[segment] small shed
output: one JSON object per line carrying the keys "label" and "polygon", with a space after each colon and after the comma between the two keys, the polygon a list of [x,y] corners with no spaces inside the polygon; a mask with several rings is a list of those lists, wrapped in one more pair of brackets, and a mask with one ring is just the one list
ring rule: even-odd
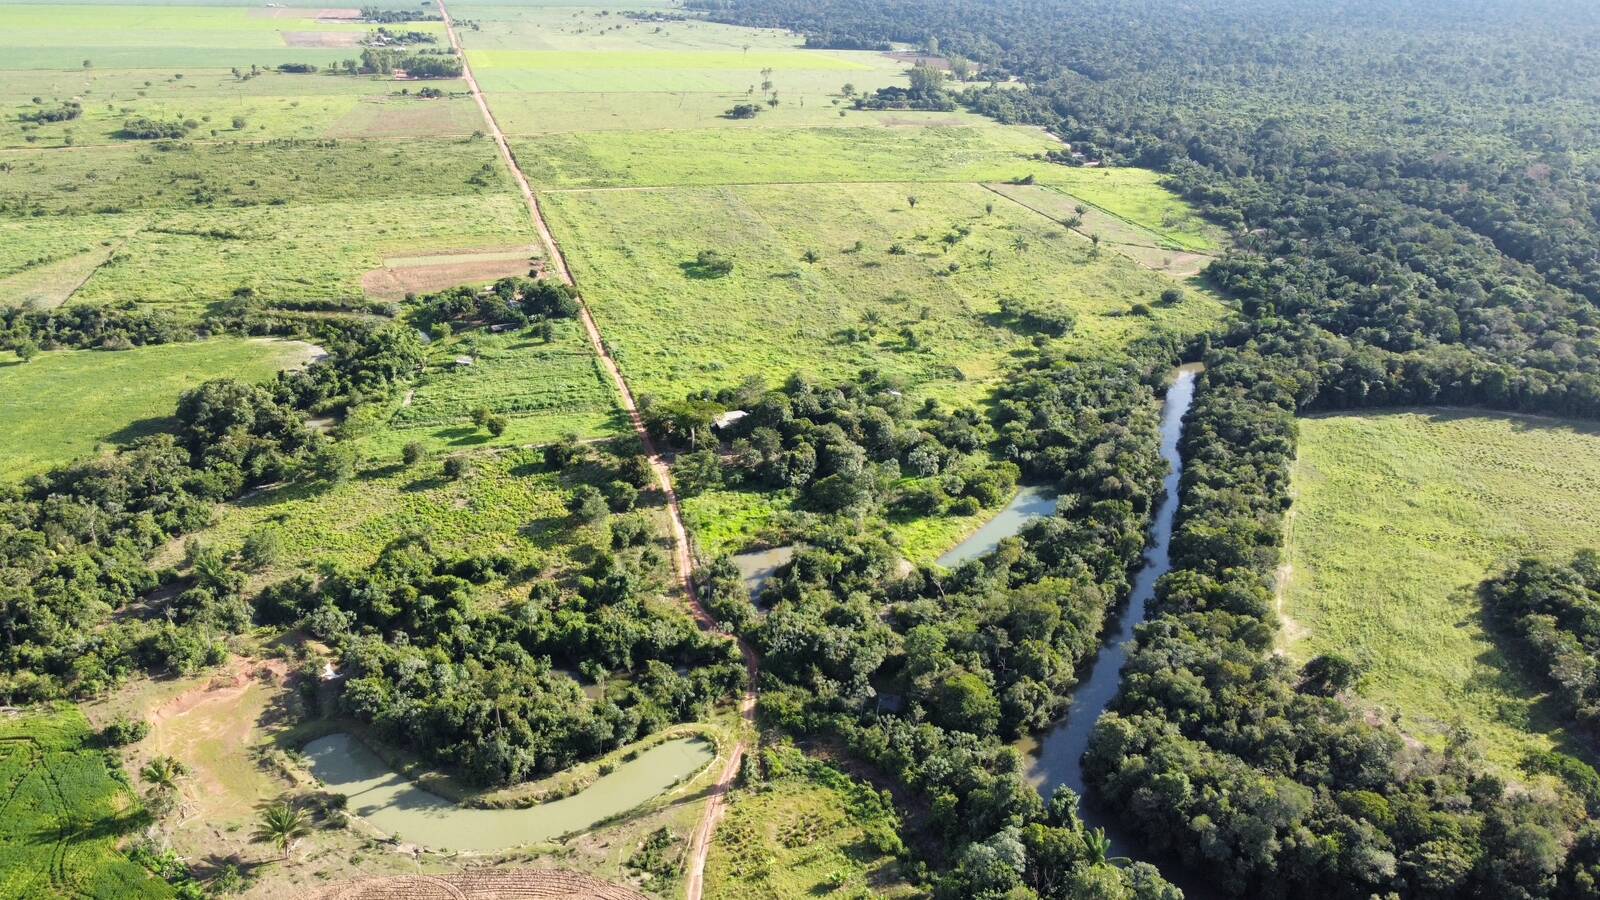
{"label": "small shed", "polygon": [[742,410],[731,410],[721,414],[714,420],[713,425],[715,429],[722,430],[736,423],[750,414],[746,411]]}
{"label": "small shed", "polygon": [[457,356],[454,360],[454,364],[459,367],[469,367],[475,364],[475,357],[463,355],[464,356]]}

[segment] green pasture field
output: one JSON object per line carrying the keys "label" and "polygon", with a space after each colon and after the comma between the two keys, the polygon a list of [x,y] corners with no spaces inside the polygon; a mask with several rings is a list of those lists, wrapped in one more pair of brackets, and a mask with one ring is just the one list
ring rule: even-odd
{"label": "green pasture field", "polygon": [[[0,34],[0,59],[6,69],[51,69],[112,68],[173,69],[188,67],[268,67],[287,62],[325,64],[360,55],[355,42],[374,26],[365,23],[317,20],[312,10],[230,7],[60,3],[56,4],[5,4],[6,28]],[[406,28],[443,34],[439,23],[411,23]]]}
{"label": "green pasture field", "polygon": [[52,214],[109,214],[130,210],[180,208],[232,211],[263,207],[287,207],[306,202],[399,200],[515,193],[509,175],[498,165],[493,144],[486,139],[455,139],[438,141],[302,141],[262,144],[150,144],[76,148],[61,151],[1,153],[0,209],[17,208],[21,221],[38,221],[37,210]]}
{"label": "green pasture field", "polygon": [[319,351],[302,342],[255,339],[216,339],[199,342],[142,347],[124,351],[67,350],[44,353],[24,364],[9,354],[0,355],[0,480],[15,480],[71,461],[93,451],[98,443],[123,443],[168,427],[179,393],[210,378],[233,377],[248,381],[264,381],[281,369],[305,363]]}
{"label": "green pasture field", "polygon": [[1589,426],[1538,417],[1486,415],[1450,410],[1406,410],[1357,415],[1319,416],[1301,420],[1287,558],[1292,568],[1281,602],[1286,649],[1298,662],[1327,651],[1348,655],[1367,669],[1358,694],[1386,714],[1398,713],[1402,729],[1432,745],[1443,746],[1449,727],[1460,723],[1478,738],[1489,761],[1509,771],[1525,750],[1557,747],[1587,756],[1582,738],[1559,729],[1560,716],[1533,667],[1524,667],[1484,622],[1477,590],[1482,581],[1524,554],[1568,556],[1575,548],[1600,545],[1600,432]]}
{"label": "green pasture field", "polygon": [[[120,137],[124,121],[133,116],[198,123],[188,137],[199,142],[415,136],[436,137],[467,135],[482,127],[482,120],[462,80],[438,80],[426,85],[449,93],[449,97],[425,100],[415,96],[418,85],[384,78],[266,72],[242,80],[223,68],[169,72],[91,69],[75,71],[6,72],[0,79],[0,148],[56,147],[107,144],[147,147],[149,143]],[[59,123],[31,123],[22,120],[24,113],[76,99],[84,108],[79,118]]]}
{"label": "green pasture field", "polygon": [[[569,264],[635,391],[667,397],[736,383],[753,374],[775,383],[798,370],[829,379],[848,377],[869,366],[903,378],[921,394],[971,400],[986,394],[1011,357],[1032,341],[997,319],[998,300],[1002,295],[1072,310],[1078,323],[1065,343],[1089,353],[1112,349],[1156,327],[1200,329],[1221,315],[1221,304],[1194,290],[1172,307],[1153,306],[1150,318],[1128,314],[1135,302],[1153,303],[1172,282],[1109,251],[1094,256],[1087,240],[976,185],[895,183],[546,193],[545,208],[567,249]],[[735,259],[734,273],[722,278],[697,277],[690,264],[701,250],[714,249]],[[848,341],[845,330],[874,327],[872,339]],[[808,249],[820,254],[815,265],[801,261]],[[960,227],[971,231],[948,245]]]}
{"label": "green pasture field", "polygon": [[62,897],[164,898],[173,896],[172,888],[117,851],[117,843],[135,835],[146,819],[114,757],[92,745],[89,723],[75,707],[55,709],[38,709],[0,722],[0,851],[0,897],[9,900]]}
{"label": "green pasture field", "polygon": [[540,188],[680,186],[738,184],[898,181],[917,182],[992,182],[1039,174],[1051,165],[1033,158],[1055,145],[1039,130],[1021,126],[931,127],[883,128],[875,122],[862,126],[790,129],[724,128],[635,132],[603,131],[512,138],[513,148],[529,179]]}
{"label": "green pasture field", "polygon": [[[429,367],[412,390],[409,402],[397,408],[384,425],[360,436],[360,448],[370,458],[393,461],[407,443],[417,441],[438,452],[484,447],[510,447],[551,442],[571,432],[586,438],[614,436],[628,429],[611,383],[600,367],[577,320],[559,320],[550,345],[521,333],[458,335],[431,345]],[[471,422],[472,412],[480,407],[505,416],[510,420],[505,433],[497,438]],[[472,366],[457,366],[455,358],[468,355],[476,359]]]}
{"label": "green pasture field", "polygon": [[[74,302],[136,301],[194,307],[227,299],[240,287],[272,300],[360,300],[362,274],[381,266],[384,258],[395,254],[502,246],[526,240],[527,213],[516,196],[498,195],[295,204],[291,206],[177,211],[149,218],[143,228],[126,241],[111,262],[97,270],[74,297]],[[238,236],[219,239],[211,234],[218,230]]]}
{"label": "green pasture field", "polygon": [[735,120],[724,115],[735,104],[761,101],[759,97],[751,98],[741,89],[734,92],[662,91],[579,93],[541,92],[501,92],[489,98],[502,127],[510,136],[602,131],[655,131],[680,128],[732,130],[749,129],[844,128],[899,126],[974,126],[991,124],[975,114],[963,111],[927,112],[901,110],[854,110],[837,94],[839,78],[827,77],[826,82],[803,94],[783,93],[783,102],[752,119]]}

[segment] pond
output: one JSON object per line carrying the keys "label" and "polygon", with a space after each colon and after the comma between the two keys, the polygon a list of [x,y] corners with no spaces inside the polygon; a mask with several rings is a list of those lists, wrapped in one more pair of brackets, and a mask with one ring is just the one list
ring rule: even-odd
{"label": "pond", "polygon": [[790,562],[795,554],[795,545],[785,545],[762,550],[745,552],[733,556],[733,560],[740,572],[747,590],[752,599],[757,597],[778,569]]}
{"label": "pond", "polygon": [[701,738],[682,738],[663,742],[622,763],[577,794],[530,808],[498,810],[466,808],[425,790],[389,768],[375,753],[349,734],[338,733],[312,741],[304,748],[312,773],[333,792],[349,796],[349,812],[362,817],[384,833],[407,842],[443,850],[493,851],[550,840],[584,829],[643,804],[707,765],[716,756],[713,744]]}
{"label": "pond", "polygon": [[955,568],[966,562],[983,556],[995,550],[1002,540],[1015,535],[1026,525],[1035,519],[1054,515],[1059,499],[1050,488],[1041,486],[1024,486],[1003,509],[965,540],[938,558],[937,565],[947,568]]}

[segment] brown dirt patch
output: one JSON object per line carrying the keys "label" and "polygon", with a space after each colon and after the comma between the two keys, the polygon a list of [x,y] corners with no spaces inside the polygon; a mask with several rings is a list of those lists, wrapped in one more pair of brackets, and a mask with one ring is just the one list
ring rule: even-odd
{"label": "brown dirt patch", "polygon": [[452,875],[425,875],[367,879],[330,887],[310,895],[317,900],[397,900],[402,897],[421,900],[509,900],[516,898],[551,900],[646,900],[646,895],[629,888],[599,880],[580,873],[552,869],[513,871],[481,871]]}
{"label": "brown dirt patch", "polygon": [[884,55],[888,58],[905,62],[913,66],[921,65],[940,70],[950,70],[950,63],[947,58],[910,51],[885,52]]}
{"label": "brown dirt patch", "polygon": [[[385,300],[400,300],[409,292],[421,294],[445,289],[459,285],[490,281],[509,276],[526,276],[531,268],[538,268],[538,262],[528,257],[505,259],[472,259],[471,254],[495,251],[462,251],[461,253],[436,256],[439,262],[393,266],[387,265],[367,272],[362,279],[363,290],[371,298]],[[464,257],[458,261],[450,260],[451,256]]]}
{"label": "brown dirt patch", "polygon": [[355,32],[289,31],[285,31],[281,33],[285,45],[291,47],[316,48],[341,48],[358,46],[363,35]]}

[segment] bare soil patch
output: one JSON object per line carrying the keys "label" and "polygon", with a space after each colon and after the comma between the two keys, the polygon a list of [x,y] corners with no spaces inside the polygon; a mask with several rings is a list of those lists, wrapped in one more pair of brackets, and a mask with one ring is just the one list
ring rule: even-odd
{"label": "bare soil patch", "polygon": [[285,31],[280,33],[286,46],[312,48],[335,48],[354,47],[359,45],[362,35],[356,32],[289,31]]}
{"label": "bare soil patch", "polygon": [[330,887],[311,896],[319,900],[393,900],[404,897],[419,900],[510,900],[514,898],[547,898],[551,900],[646,900],[646,895],[629,888],[599,880],[576,872],[551,869],[514,871],[481,871],[450,875],[425,875],[367,879]]}
{"label": "bare soil patch", "polygon": [[893,52],[886,52],[882,55],[894,60],[906,62],[913,66],[921,65],[940,70],[950,70],[950,61],[944,57],[909,51],[895,51]]}
{"label": "bare soil patch", "polygon": [[508,276],[526,276],[531,269],[538,268],[538,262],[532,259],[529,248],[468,250],[455,253],[392,259],[383,266],[365,273],[362,282],[364,291],[369,297],[386,300],[402,299],[407,293],[425,293],[446,289],[457,285],[491,281]]}

